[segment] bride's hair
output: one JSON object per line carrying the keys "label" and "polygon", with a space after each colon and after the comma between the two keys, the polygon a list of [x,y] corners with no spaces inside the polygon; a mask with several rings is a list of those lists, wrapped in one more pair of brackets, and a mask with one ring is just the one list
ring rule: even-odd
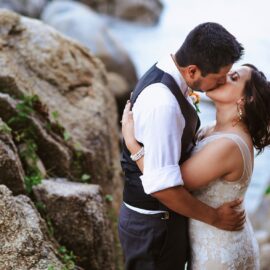
{"label": "bride's hair", "polygon": [[252,69],[251,76],[250,80],[247,81],[244,88],[245,102],[244,109],[245,113],[243,119],[243,120],[247,127],[249,132],[251,135],[254,146],[258,151],[258,154],[262,152],[266,146],[270,145],[270,82],[268,82],[265,75],[254,66],[250,64],[245,64],[242,66],[247,66]]}

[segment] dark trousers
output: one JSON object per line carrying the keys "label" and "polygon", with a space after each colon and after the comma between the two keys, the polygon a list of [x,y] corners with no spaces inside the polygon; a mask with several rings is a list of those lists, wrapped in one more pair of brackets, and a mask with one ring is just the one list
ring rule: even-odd
{"label": "dark trousers", "polygon": [[169,215],[157,214],[151,215],[141,214],[128,208],[123,204],[121,208],[118,227],[120,240],[124,253],[126,270],[184,270],[189,254],[189,247],[187,218],[170,211]]}

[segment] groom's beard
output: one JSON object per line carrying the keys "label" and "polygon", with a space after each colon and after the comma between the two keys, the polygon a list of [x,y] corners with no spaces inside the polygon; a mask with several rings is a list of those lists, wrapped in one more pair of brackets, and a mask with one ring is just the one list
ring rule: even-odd
{"label": "groom's beard", "polygon": [[192,90],[201,92],[205,92],[201,90],[201,79],[197,79],[199,80],[193,82],[192,85],[189,86]]}

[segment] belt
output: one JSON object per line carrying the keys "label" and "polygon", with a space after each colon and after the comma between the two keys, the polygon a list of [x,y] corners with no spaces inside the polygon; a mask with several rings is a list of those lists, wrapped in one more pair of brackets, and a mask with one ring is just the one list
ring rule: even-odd
{"label": "belt", "polygon": [[[165,210],[159,213],[148,213],[140,212],[135,209],[133,209],[133,207],[129,205],[127,205],[124,203],[123,202],[123,206],[130,211],[132,211],[134,215],[137,215],[138,217],[147,216],[157,218],[159,218],[163,220],[167,220],[170,219],[171,215],[174,212],[166,211]],[[142,211],[145,209],[141,209]]]}

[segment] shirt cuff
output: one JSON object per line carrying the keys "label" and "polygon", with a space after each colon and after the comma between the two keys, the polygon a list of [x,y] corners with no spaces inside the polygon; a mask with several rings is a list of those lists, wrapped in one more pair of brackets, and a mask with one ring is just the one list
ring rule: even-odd
{"label": "shirt cuff", "polygon": [[170,165],[164,167],[153,170],[152,172],[143,174],[140,178],[142,182],[143,187],[146,194],[150,194],[158,191],[173,187],[175,186],[184,185],[181,174],[179,165]]}

